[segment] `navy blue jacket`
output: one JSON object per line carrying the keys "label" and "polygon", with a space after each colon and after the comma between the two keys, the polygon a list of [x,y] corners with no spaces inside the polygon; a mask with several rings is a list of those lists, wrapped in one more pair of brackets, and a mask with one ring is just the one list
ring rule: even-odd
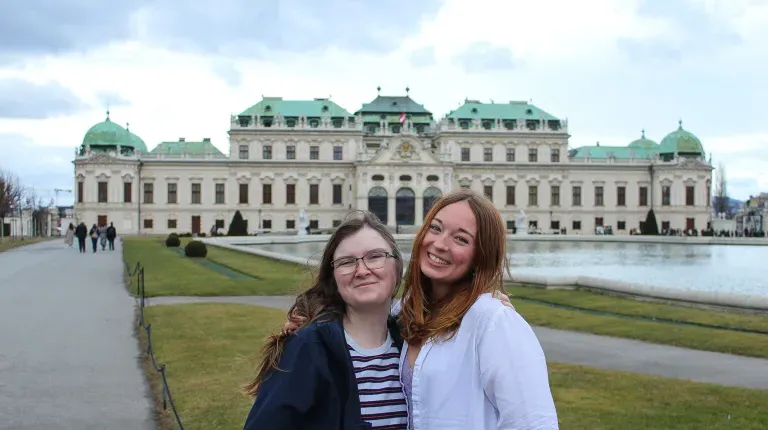
{"label": "navy blue jacket", "polygon": [[[244,430],[370,430],[372,425],[362,420],[357,384],[342,325],[339,320],[313,322],[298,331],[287,340],[277,371],[271,371],[259,389],[259,393],[245,422]],[[400,350],[403,343],[395,320],[391,317],[388,324],[391,335]]]}

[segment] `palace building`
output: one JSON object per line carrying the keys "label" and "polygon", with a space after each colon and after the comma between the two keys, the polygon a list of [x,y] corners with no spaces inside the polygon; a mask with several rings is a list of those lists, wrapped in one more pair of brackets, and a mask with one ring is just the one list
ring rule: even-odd
{"label": "palace building", "polygon": [[108,117],[88,130],[75,156],[75,210],[79,221],[102,224],[113,222],[120,234],[208,233],[214,225],[225,230],[236,211],[241,211],[250,232],[297,232],[300,210],[306,211],[311,230],[329,229],[337,225],[351,209],[371,209],[391,228],[413,232],[423,219],[431,204],[442,194],[461,186],[484,194],[493,201],[511,229],[522,210],[530,227],[544,233],[593,234],[600,226],[618,235],[642,228],[649,209],[653,207],[660,229],[704,229],[711,220],[710,189],[713,169],[698,138],[682,127],[682,122],[657,144],[644,135],[624,146],[588,146],[570,149],[567,122],[527,102],[487,103],[471,100],[440,118],[406,95],[402,96],[379,96],[352,113],[329,99],[289,100],[268,96],[231,119],[228,155],[219,151],[208,138],[161,142],[150,151],[143,140]]}

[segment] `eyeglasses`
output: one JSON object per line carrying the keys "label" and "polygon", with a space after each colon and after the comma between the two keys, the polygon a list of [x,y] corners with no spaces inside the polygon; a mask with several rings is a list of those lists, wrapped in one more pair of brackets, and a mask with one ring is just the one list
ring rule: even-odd
{"label": "eyeglasses", "polygon": [[362,257],[351,257],[338,259],[330,264],[339,274],[344,275],[353,273],[357,269],[359,261],[362,260],[364,265],[370,270],[382,268],[385,264],[388,257],[395,257],[392,253],[384,251],[375,251],[367,254]]}

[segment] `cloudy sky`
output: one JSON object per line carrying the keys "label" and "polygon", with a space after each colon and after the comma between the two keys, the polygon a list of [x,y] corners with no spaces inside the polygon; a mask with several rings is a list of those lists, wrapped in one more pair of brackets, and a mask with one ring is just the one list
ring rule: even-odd
{"label": "cloudy sky", "polygon": [[[117,3],[92,0],[39,0],[34,2],[0,1],[0,167],[13,170],[42,195],[55,188],[72,188],[72,156],[87,129],[104,118],[108,106],[112,120],[129,126],[152,147],[164,140],[211,138],[225,152],[229,116],[257,103],[263,95],[297,99],[329,97],[352,112],[375,97],[378,85],[386,95],[401,95],[408,85],[412,97],[440,117],[468,98],[489,101],[529,100],[550,113],[569,120],[572,147],[595,144],[626,145],[645,129],[649,138],[659,141],[682,120],[684,127],[698,135],[715,162],[725,163],[731,196],[741,199],[768,188],[768,117],[764,102],[768,99],[768,0],[381,0],[274,0],[269,2],[240,0],[123,0]],[[62,194],[60,204],[72,201]]]}

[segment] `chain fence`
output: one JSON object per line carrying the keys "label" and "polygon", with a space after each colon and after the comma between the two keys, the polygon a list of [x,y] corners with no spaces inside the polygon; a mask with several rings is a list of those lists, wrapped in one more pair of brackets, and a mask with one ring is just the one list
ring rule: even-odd
{"label": "chain fence", "polygon": [[150,358],[154,370],[161,375],[162,385],[162,390],[161,397],[163,410],[166,411],[170,407],[177,424],[181,430],[185,429],[184,428],[172,397],[170,388],[167,381],[165,364],[158,364],[154,355],[152,343],[151,328],[151,324],[147,324],[144,315],[144,310],[146,301],[145,288],[144,267],[138,262],[132,270],[126,263],[126,271],[129,277],[131,283],[136,279],[136,296],[139,300],[139,312],[138,325],[144,329],[147,337],[147,345],[146,354]]}

